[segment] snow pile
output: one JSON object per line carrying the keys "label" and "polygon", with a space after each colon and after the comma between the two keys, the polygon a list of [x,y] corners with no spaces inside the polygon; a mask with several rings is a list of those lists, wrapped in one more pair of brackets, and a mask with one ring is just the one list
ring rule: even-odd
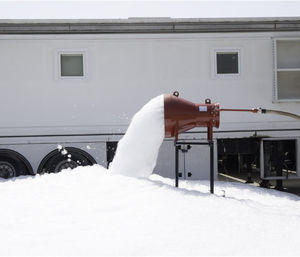
{"label": "snow pile", "polygon": [[149,177],[151,174],[155,166],[160,146],[162,144],[164,136],[164,96],[160,95],[147,103],[139,112],[135,114],[123,138],[119,141],[115,157],[109,168],[110,172],[121,174],[134,177]]}
{"label": "snow pile", "polygon": [[[79,167],[73,170],[66,170],[56,174],[47,174],[0,181],[0,200],[1,204],[0,235],[1,246],[0,255],[49,255],[78,255],[82,256],[119,255],[132,255],[136,256],[149,255],[249,255],[300,255],[300,247],[298,233],[300,229],[300,198],[293,195],[236,183],[215,183],[215,195],[209,194],[209,181],[197,182],[180,182],[180,189],[173,187],[174,181],[152,174],[149,179],[129,177],[111,173],[99,165],[89,167]],[[226,197],[222,197],[223,189]]]}
{"label": "snow pile", "polygon": [[300,255],[300,246],[298,236],[300,229],[300,198],[287,194],[236,183],[215,183],[215,195],[209,194],[209,181],[191,182],[181,181],[179,190],[173,186],[174,181],[155,175],[145,178],[151,174],[156,162],[158,151],[164,136],[164,100],[162,95],[153,99],[135,115],[124,137],[119,143],[117,153],[109,170],[97,165],[66,170],[56,174],[46,174],[33,177],[20,177],[8,180],[0,180],[0,201],[1,205],[0,234],[0,255],[48,255],[77,255],[81,256],[100,255],[128,256],[159,255],[259,255]]}

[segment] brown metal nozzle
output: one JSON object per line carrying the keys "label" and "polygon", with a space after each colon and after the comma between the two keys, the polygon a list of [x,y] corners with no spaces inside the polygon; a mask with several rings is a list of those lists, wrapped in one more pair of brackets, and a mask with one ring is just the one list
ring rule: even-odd
{"label": "brown metal nozzle", "polygon": [[205,99],[205,104],[196,104],[183,99],[178,97],[179,94],[175,94],[173,95],[164,95],[164,108],[165,130],[165,137],[174,137],[178,140],[178,134],[182,133],[195,127],[205,127],[209,128],[208,137],[211,141],[212,135],[212,127],[219,127],[219,118],[220,114],[219,109],[219,103],[211,103],[209,99]]}
{"label": "brown metal nozzle", "polygon": [[267,110],[259,108],[245,109],[219,109],[219,103],[211,103],[210,99],[206,99],[204,104],[196,104],[183,99],[179,98],[179,94],[176,90],[172,95],[164,95],[164,109],[165,131],[165,137],[173,137],[177,140],[179,134],[191,129],[195,127],[207,127],[207,136],[208,140],[212,140],[213,127],[219,128],[220,118],[220,111],[241,112],[266,113]]}

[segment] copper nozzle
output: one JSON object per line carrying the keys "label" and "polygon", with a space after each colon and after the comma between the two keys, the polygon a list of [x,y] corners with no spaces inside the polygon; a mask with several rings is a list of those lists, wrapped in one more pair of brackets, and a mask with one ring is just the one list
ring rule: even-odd
{"label": "copper nozzle", "polygon": [[173,95],[164,95],[164,107],[165,129],[165,137],[173,137],[177,138],[179,134],[191,129],[195,127],[219,127],[219,103],[211,103],[207,99],[205,104],[196,104],[183,99],[177,96]]}

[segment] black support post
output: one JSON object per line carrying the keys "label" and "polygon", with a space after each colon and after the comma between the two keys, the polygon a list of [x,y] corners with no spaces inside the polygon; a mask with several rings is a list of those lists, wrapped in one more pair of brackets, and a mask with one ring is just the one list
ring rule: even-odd
{"label": "black support post", "polygon": [[175,186],[178,187],[179,177],[179,157],[178,159],[179,153],[179,146],[175,144]]}
{"label": "black support post", "polygon": [[214,194],[214,144],[213,140],[209,140],[206,142],[185,142],[175,141],[174,146],[175,144],[175,186],[178,187],[179,181],[179,150],[182,144],[183,145],[208,145],[210,148],[210,193]]}
{"label": "black support post", "polygon": [[214,143],[211,139],[211,141],[209,141],[210,151],[210,193],[213,194],[214,194]]}

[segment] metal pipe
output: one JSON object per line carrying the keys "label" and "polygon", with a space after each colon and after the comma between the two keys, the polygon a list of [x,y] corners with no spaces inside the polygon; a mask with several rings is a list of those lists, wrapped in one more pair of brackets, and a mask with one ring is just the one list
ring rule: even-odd
{"label": "metal pipe", "polygon": [[269,109],[257,108],[254,108],[250,109],[219,109],[219,111],[226,111],[243,112],[261,113],[264,114],[275,114],[290,117],[295,119],[300,120],[300,116],[289,112],[282,111]]}
{"label": "metal pipe", "polygon": [[179,146],[176,145],[176,142],[175,145],[175,187],[178,187],[179,181]]}
{"label": "metal pipe", "polygon": [[222,108],[224,109],[219,109],[219,111],[228,111],[243,112],[247,112],[258,113],[259,111],[260,110],[256,108],[248,109],[226,109]]}
{"label": "metal pipe", "polygon": [[211,124],[207,127],[207,140],[209,141],[213,140],[213,128]]}
{"label": "metal pipe", "polygon": [[213,140],[211,140],[209,141],[210,151],[210,193],[213,194],[214,194],[214,144]]}

